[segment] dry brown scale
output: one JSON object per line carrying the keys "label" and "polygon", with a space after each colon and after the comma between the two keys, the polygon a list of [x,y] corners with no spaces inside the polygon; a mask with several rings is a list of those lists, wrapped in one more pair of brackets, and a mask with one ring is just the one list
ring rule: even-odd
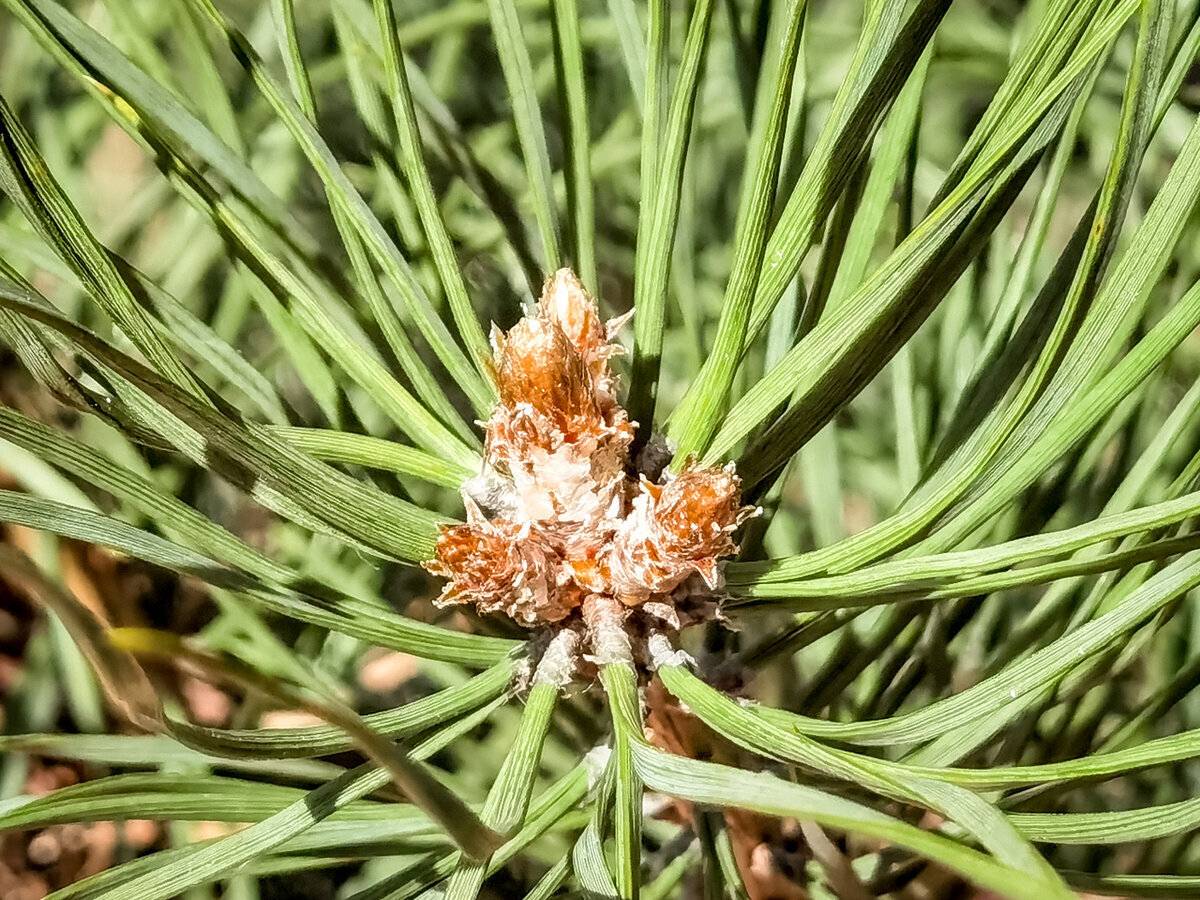
{"label": "dry brown scale", "polygon": [[576,673],[578,647],[594,663],[626,657],[645,665],[664,642],[650,637],[715,617],[721,582],[719,561],[737,550],[732,534],[756,509],[740,504],[740,481],[731,465],[705,468],[689,462],[678,475],[663,474],[657,484],[644,475],[629,477],[629,452],[636,426],[616,399],[617,381],[608,361],[623,350],[612,338],[629,316],[602,323],[594,303],[570,269],[561,269],[547,281],[537,308],[506,333],[492,327],[499,401],[486,424],[485,472],[463,488],[466,524],[442,527],[429,571],[448,579],[438,604],[472,604],[481,613],[504,613],[525,627],[549,626],[570,651],[555,679],[564,682]]}

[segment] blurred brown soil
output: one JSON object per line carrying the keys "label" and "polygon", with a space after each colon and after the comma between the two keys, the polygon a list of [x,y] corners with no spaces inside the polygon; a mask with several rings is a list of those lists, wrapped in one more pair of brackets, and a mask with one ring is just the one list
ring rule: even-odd
{"label": "blurred brown soil", "polygon": [[[71,885],[112,865],[119,855],[137,854],[161,842],[162,828],[155,822],[136,821],[117,824],[109,822],[55,825],[44,829],[0,835],[0,897],[4,900],[39,900],[55,890]],[[59,559],[65,583],[80,601],[103,619],[137,619],[136,600],[146,587],[135,574],[122,571],[122,562],[101,549],[68,541],[61,541]],[[38,611],[11,586],[0,570],[0,700],[5,710],[13,693],[20,690],[24,672],[23,662],[28,641],[45,624]],[[22,793],[37,796],[104,774],[96,766],[30,755]],[[27,553],[36,550],[41,537],[25,528],[0,528],[0,541]],[[0,486],[12,488],[0,474]],[[122,602],[110,602],[111,598],[122,598]]]}
{"label": "blurred brown soil", "polygon": [[[44,829],[0,834],[0,899],[5,900],[39,900],[55,890],[75,883],[121,861],[161,845],[165,834],[158,822],[130,821],[56,825]],[[59,564],[65,586],[90,610],[107,623],[133,626],[151,624],[147,611],[163,604],[163,584],[141,566],[118,557],[104,549],[68,540],[58,541]],[[0,573],[0,728],[4,725],[3,711],[23,684],[25,652],[31,638],[46,624],[39,611]],[[102,767],[29,755],[22,794],[37,796],[106,774]],[[180,677],[176,687],[197,722],[225,724],[231,707],[228,696],[195,678]],[[43,537],[28,529],[0,526],[0,541],[27,554],[38,554]],[[203,617],[204,598],[168,588],[174,618],[184,621]],[[116,715],[112,717],[109,731],[129,731]],[[74,731],[73,723],[66,719],[54,725],[55,730]],[[0,487],[15,488],[0,472]]]}

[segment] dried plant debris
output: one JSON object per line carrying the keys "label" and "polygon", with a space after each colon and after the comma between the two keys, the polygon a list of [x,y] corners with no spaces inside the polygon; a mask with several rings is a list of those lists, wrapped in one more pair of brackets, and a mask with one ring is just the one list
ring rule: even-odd
{"label": "dried plant debris", "polygon": [[719,561],[737,550],[732,534],[756,510],[740,503],[740,481],[731,465],[706,468],[689,462],[677,475],[631,471],[630,448],[637,427],[617,400],[617,380],[608,362],[623,349],[612,339],[629,316],[602,323],[595,305],[571,270],[561,269],[548,280],[537,308],[506,333],[492,328],[499,401],[486,424],[485,472],[463,488],[467,523],[443,528],[428,570],[447,579],[439,604],[473,604],[480,613],[504,613],[525,627],[549,626],[576,631],[585,654],[595,663],[625,657],[648,663],[648,636],[714,618],[721,585]]}
{"label": "dried plant debris", "polygon": [[[722,818],[730,840],[736,864],[749,900],[808,900],[810,894],[800,886],[799,879],[812,854],[796,820],[778,818],[743,809],[729,808],[720,811],[698,809],[690,802],[676,798],[662,797],[663,803],[653,814],[657,818],[684,826],[698,834],[701,827],[700,818],[706,815]],[[762,760],[713,731],[667,690],[655,677],[645,687],[645,734],[650,743],[671,754],[756,772],[764,767]]]}

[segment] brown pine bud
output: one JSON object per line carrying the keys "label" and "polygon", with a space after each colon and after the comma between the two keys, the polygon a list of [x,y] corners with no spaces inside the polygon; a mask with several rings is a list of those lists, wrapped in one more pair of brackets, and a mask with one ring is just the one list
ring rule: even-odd
{"label": "brown pine bud", "polygon": [[[754,511],[740,504],[740,482],[732,468],[702,468],[691,464],[665,486],[628,477],[629,451],[635,426],[616,400],[616,382],[608,361],[621,350],[611,339],[623,320],[602,324],[594,303],[572,273],[562,269],[547,281],[536,314],[524,317],[505,335],[493,329],[499,402],[486,423],[488,478],[503,514],[489,521],[464,492],[468,523],[442,529],[429,570],[448,579],[438,603],[472,603],[480,613],[502,612],[526,627],[559,622],[558,629],[577,629],[587,640],[596,659],[645,658],[645,653],[631,655],[630,636],[644,643],[647,622],[674,630],[715,616],[719,560],[736,550],[731,534]],[[698,573],[709,589],[683,584]]]}
{"label": "brown pine bud", "polygon": [[754,508],[742,506],[740,500],[741,483],[731,464],[724,467],[699,467],[689,464],[679,475],[663,487],[653,513],[653,538],[662,555],[692,560],[725,556],[736,550],[730,534],[754,512]]}
{"label": "brown pine bud", "polygon": [[505,336],[499,365],[499,388],[501,403],[510,407],[526,403],[535,411],[555,423],[565,432],[578,428],[579,424],[598,422],[600,417],[595,402],[592,380],[582,357],[558,324],[541,319],[524,318]]}

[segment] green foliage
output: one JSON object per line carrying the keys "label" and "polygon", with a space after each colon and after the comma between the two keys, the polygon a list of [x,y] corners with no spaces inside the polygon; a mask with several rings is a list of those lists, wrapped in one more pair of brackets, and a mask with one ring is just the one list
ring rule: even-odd
{"label": "green foliage", "polygon": [[[1006,897],[1070,897],[1074,888],[1131,896],[1194,897],[1199,888],[1200,677],[1200,351],[1198,3],[1186,0],[607,1],[0,0],[0,524],[36,530],[37,538],[0,545],[0,578],[41,610],[0,734],[0,832],[148,817],[173,823],[168,844],[54,893],[55,898],[257,897],[266,880],[336,869],[343,899],[438,896],[758,897],[764,857],[816,897],[887,895],[943,871]],[[672,441],[673,464],[732,462],[761,510],[724,573],[727,624],[692,629],[653,675],[605,660],[593,683],[562,692],[535,669],[545,636],[428,603],[439,587],[419,570],[483,460],[479,427],[496,397],[488,325],[509,326],[556,266],[572,265],[608,316],[636,309],[624,379],[641,447],[657,432]],[[206,618],[183,633],[108,630],[61,561],[79,542],[107,548],[123,566],[204,598]],[[191,721],[146,651],[227,686],[234,706],[222,728]],[[79,759],[95,778],[36,798],[23,794],[26,766],[36,757]],[[411,656],[408,682],[379,697],[357,675],[380,648]],[[803,856],[793,871],[770,827],[746,828],[779,817],[799,821]],[[304,709],[322,724],[263,728],[265,712]],[[189,841],[188,822],[242,824],[219,838]]]}

